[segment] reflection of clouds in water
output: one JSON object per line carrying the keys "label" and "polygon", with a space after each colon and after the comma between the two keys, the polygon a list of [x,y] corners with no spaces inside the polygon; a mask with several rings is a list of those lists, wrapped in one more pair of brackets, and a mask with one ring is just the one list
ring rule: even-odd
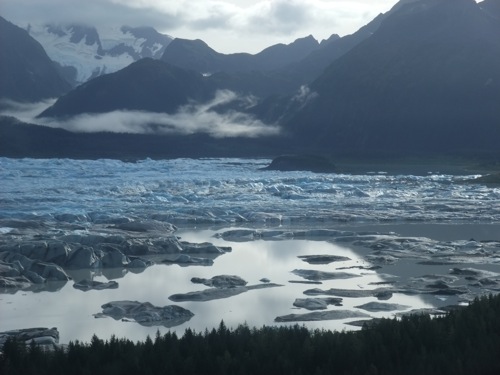
{"label": "reflection of clouds in water", "polygon": [[[303,290],[310,289],[312,285],[288,283],[289,280],[301,280],[290,272],[296,268],[332,271],[341,266],[359,265],[363,260],[352,250],[323,241],[292,240],[274,241],[257,241],[237,243],[211,238],[213,232],[191,233],[180,231],[181,240],[197,242],[210,241],[217,245],[231,246],[233,251],[217,258],[212,267],[182,267],[175,265],[155,265],[138,274],[129,273],[119,280],[119,288],[110,290],[82,292],[73,288],[71,281],[59,292],[33,294],[29,293],[4,296],[2,325],[4,330],[31,326],[59,327],[62,343],[77,339],[89,341],[94,332],[103,338],[108,338],[113,334],[133,340],[143,340],[148,334],[153,337],[158,329],[162,334],[169,330],[163,327],[144,327],[135,323],[116,321],[111,318],[94,319],[93,314],[101,312],[101,305],[111,301],[126,300],[152,303],[155,307],[174,304],[167,298],[173,294],[206,289],[204,285],[191,283],[191,277],[209,278],[221,274],[237,275],[248,281],[248,285],[260,284],[260,278],[267,277],[274,283],[283,284],[281,287],[249,291],[229,298],[204,302],[184,302],[176,304],[192,311],[195,315],[190,321],[172,329],[181,335],[188,326],[200,332],[218,326],[222,319],[230,328],[246,322],[249,326],[273,325],[277,316],[293,313],[306,313],[306,310],[293,308],[295,298],[304,298]],[[369,283],[383,280],[376,272],[351,270],[363,276],[353,279],[324,281],[320,289],[338,288],[355,289],[374,289]],[[327,265],[310,265],[300,259],[297,255],[313,255],[330,254],[348,256],[352,261],[336,262]],[[305,322],[306,327],[343,330],[351,328],[344,325],[344,321]],[[428,307],[419,297],[395,295],[390,302],[410,305],[414,307]],[[372,301],[374,298],[344,298],[342,309]],[[388,316],[381,313],[373,313],[375,317]],[[104,277],[98,276],[102,281]]]}

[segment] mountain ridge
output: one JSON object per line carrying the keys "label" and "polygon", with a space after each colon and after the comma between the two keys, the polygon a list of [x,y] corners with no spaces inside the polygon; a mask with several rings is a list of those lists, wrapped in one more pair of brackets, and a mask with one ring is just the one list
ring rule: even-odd
{"label": "mountain ridge", "polygon": [[122,26],[118,28],[107,27],[99,30],[95,27],[83,24],[48,24],[44,25],[28,25],[27,29],[31,36],[43,46],[51,59],[56,62],[64,69],[72,68],[73,72],[67,73],[69,81],[75,86],[103,74],[112,73],[125,67],[133,62],[145,57],[160,58],[167,45],[171,42],[172,38],[166,35],[158,33],[153,27],[138,27]]}
{"label": "mountain ridge", "polygon": [[[241,61],[248,61],[250,54],[233,54],[229,64],[226,56],[215,51],[202,41],[173,41],[170,46],[194,47],[193,56],[201,57],[200,51],[207,53],[207,60],[195,61],[203,71],[189,70],[162,61],[149,58],[140,60],[119,71],[92,80],[63,96],[41,115],[62,119],[77,115],[118,111],[144,111],[173,114],[184,106],[202,106],[212,101],[217,90],[225,89],[242,98],[239,102],[231,101],[210,105],[210,114],[216,116],[229,114],[235,118],[256,119],[259,125],[282,126],[281,136],[272,138],[281,151],[283,144],[301,153],[317,153],[333,155],[387,155],[497,152],[500,135],[500,26],[496,4],[491,0],[480,3],[470,0],[402,0],[389,11],[380,15],[355,33],[343,38],[334,36],[320,44],[310,36],[296,41],[313,49],[300,61],[277,69],[264,71],[250,70]],[[284,62],[288,60],[280,51],[291,46],[276,45],[262,51],[263,56],[281,55]],[[221,65],[228,64],[229,70],[203,75],[208,62]],[[308,70],[300,71],[301,64],[309,60],[317,75],[313,80],[304,82]],[[257,152],[262,149],[259,144],[265,137],[261,136],[246,144]],[[195,142],[211,136],[206,134],[201,138],[191,137],[189,144],[199,151],[205,148]],[[231,72],[233,62],[238,60],[239,72]],[[318,68],[327,61],[325,56],[333,61],[323,70]],[[229,143],[220,141],[220,150]],[[80,37],[80,44],[87,40]]]}
{"label": "mountain ridge", "polygon": [[42,45],[29,36],[28,32],[0,17],[0,44],[2,48],[2,54],[0,60],[0,98],[23,102],[30,101],[37,101],[48,98],[57,97],[70,90],[70,86],[62,77],[54,64],[50,59],[43,48]]}
{"label": "mountain ridge", "polygon": [[308,134],[311,138],[311,145],[345,152],[397,150],[401,152],[412,150],[457,150],[470,147],[480,149],[482,145],[492,148],[499,135],[500,99],[500,27],[489,20],[473,0],[422,0],[404,4],[383,22],[375,33],[329,66],[323,75],[310,85],[310,89],[317,93],[317,99],[309,104],[290,119],[287,125],[300,138]]}
{"label": "mountain ridge", "polygon": [[182,105],[187,104],[189,100],[208,100],[215,90],[200,74],[182,69],[159,60],[155,60],[151,58],[144,58],[116,72],[101,76],[79,86],[66,95],[61,97],[50,107],[41,113],[39,117],[65,117],[78,115],[84,113],[100,113],[118,110],[137,110],[172,113]]}
{"label": "mountain ridge", "polygon": [[192,40],[177,38],[166,48],[161,60],[187,69],[194,70],[203,74],[205,73],[210,74],[219,72],[232,73],[255,70],[264,71],[268,71],[273,70],[303,58],[311,52],[319,47],[319,42],[310,35],[306,37],[297,39],[293,42],[287,45],[283,44],[277,44],[266,48],[257,54],[241,53],[224,54],[217,52],[200,39]]}

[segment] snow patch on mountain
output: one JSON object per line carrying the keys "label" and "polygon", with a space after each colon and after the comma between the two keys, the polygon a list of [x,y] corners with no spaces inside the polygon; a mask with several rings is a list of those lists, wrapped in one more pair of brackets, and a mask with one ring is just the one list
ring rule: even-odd
{"label": "snow patch on mountain", "polygon": [[172,37],[158,33],[155,29],[148,27],[141,27],[135,28],[126,26],[101,28],[99,30],[94,27],[78,25],[29,25],[26,30],[42,45],[51,59],[63,67],[71,67],[75,69],[73,80],[78,84],[83,83],[97,76],[117,71],[142,58],[147,57],[159,59],[167,45],[171,42]]}

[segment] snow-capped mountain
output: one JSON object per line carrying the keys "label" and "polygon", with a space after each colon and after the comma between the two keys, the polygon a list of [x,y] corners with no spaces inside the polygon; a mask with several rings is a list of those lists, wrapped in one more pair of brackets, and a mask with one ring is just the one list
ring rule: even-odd
{"label": "snow-capped mountain", "polygon": [[66,77],[74,83],[79,84],[100,75],[117,71],[144,57],[160,58],[167,45],[172,41],[171,37],[157,32],[153,27],[131,27],[127,26],[102,28],[98,29],[91,26],[73,24],[69,25],[49,25],[30,25],[26,28],[30,35],[42,45],[50,58],[62,67]]}

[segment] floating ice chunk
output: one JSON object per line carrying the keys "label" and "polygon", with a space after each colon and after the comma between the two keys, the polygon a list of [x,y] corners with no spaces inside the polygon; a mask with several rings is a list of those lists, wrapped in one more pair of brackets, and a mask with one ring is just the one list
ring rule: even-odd
{"label": "floating ice chunk", "polygon": [[359,308],[367,311],[374,312],[388,312],[398,310],[404,310],[410,308],[410,306],[403,305],[399,304],[394,304],[378,302],[370,302],[365,304],[356,306],[354,307]]}
{"label": "floating ice chunk", "polygon": [[102,305],[102,312],[93,315],[97,318],[109,316],[116,320],[130,319],[144,326],[154,326],[161,325],[168,328],[182,324],[190,319],[195,315],[190,311],[177,305],[170,305],[162,307],[155,306],[148,302],[142,303],[135,301],[114,301]]}
{"label": "floating ice chunk", "polygon": [[291,272],[305,279],[315,281],[324,280],[343,279],[347,279],[351,278],[360,277],[360,275],[350,273],[342,272],[327,272],[315,270],[296,269]]}
{"label": "floating ice chunk", "polygon": [[330,298],[300,298],[295,300],[293,304],[294,306],[304,308],[308,310],[323,310],[327,309],[328,305],[342,306],[341,301],[342,303],[342,298],[336,298],[332,297]]}
{"label": "floating ice chunk", "polygon": [[310,264],[328,264],[334,262],[340,262],[352,260],[349,258],[344,256],[328,255],[306,255],[304,256],[298,256],[298,259],[299,258],[306,262]]}
{"label": "floating ice chunk", "polygon": [[275,322],[289,322],[312,321],[337,320],[352,318],[357,318],[370,317],[370,315],[361,312],[350,310],[330,310],[326,311],[316,311],[311,313],[301,314],[292,314],[281,316],[275,317]]}
{"label": "floating ice chunk", "polygon": [[199,291],[190,292],[182,294],[175,294],[170,296],[169,299],[175,302],[192,301],[208,301],[218,299],[228,298],[248,291],[253,290],[277,287],[283,286],[282,285],[271,283],[265,283],[261,284],[247,286],[239,286],[227,288],[211,288]]}

